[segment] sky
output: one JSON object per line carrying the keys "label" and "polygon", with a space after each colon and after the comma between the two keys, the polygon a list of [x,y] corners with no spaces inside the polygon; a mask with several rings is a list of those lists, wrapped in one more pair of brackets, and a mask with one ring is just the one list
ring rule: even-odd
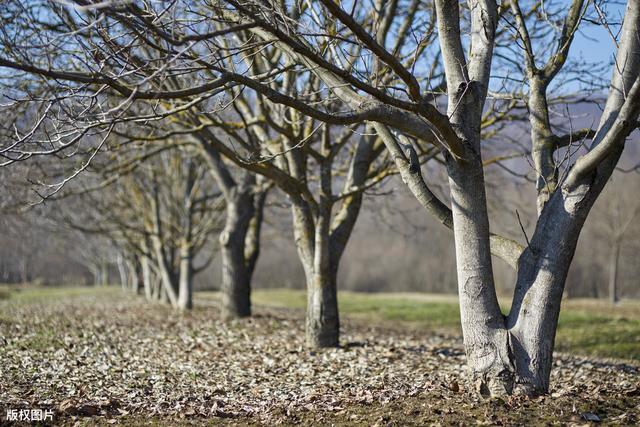
{"label": "sky", "polygon": [[[613,60],[613,55],[615,51],[615,46],[611,36],[604,26],[587,25],[577,34],[571,49],[570,56],[576,55],[585,57],[598,62],[605,61],[609,62]],[[611,28],[614,32],[619,30],[619,24],[624,13],[625,6],[609,3],[606,7],[607,18],[611,24]]]}

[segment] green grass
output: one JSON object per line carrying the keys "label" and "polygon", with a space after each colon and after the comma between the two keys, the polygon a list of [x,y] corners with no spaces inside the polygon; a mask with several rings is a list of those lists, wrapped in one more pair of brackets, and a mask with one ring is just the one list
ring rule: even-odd
{"label": "green grass", "polygon": [[121,294],[120,288],[111,286],[109,287],[93,287],[83,286],[47,287],[43,286],[31,287],[25,287],[13,286],[2,289],[0,286],[0,293],[4,297],[0,298],[0,303],[13,305],[18,304],[44,303],[51,300],[70,298],[112,296]]}
{"label": "green grass", "polygon": [[619,317],[615,315],[607,316],[586,314],[580,311],[574,311],[568,309],[561,312],[556,340],[556,349],[560,351],[578,354],[584,354],[602,357],[608,357],[640,360],[640,319],[636,318]]}
{"label": "green grass", "polygon": [[[556,342],[556,350],[563,352],[601,357],[640,360],[640,304],[636,301],[626,301],[615,307],[602,300],[568,300],[563,302]],[[393,293],[373,293],[339,292],[340,313],[344,316],[370,321],[380,324],[401,325],[443,333],[460,333],[460,321],[456,295],[448,295]],[[116,287],[93,288],[89,287],[37,287],[20,289],[11,288],[7,299],[6,291],[0,301],[0,320],[2,320],[2,306],[18,304],[40,304],[57,299],[117,297],[122,291]],[[253,295],[253,304],[266,306],[304,309],[307,295],[301,290],[277,289],[273,290],[256,290]],[[215,292],[201,292],[196,295],[196,306],[199,299],[218,298]],[[51,337],[39,337],[46,344]],[[504,309],[509,309],[505,299],[502,304]]]}
{"label": "green grass", "polygon": [[[339,308],[341,313],[358,317],[367,317],[372,319],[423,323],[424,325],[436,327],[451,327],[458,328],[460,323],[457,303],[454,296],[446,295],[369,293],[347,292],[339,292]],[[278,289],[274,290],[258,290],[253,293],[253,302],[260,305],[303,309],[306,304],[306,292],[301,290]]]}
{"label": "green grass", "polygon": [[[603,300],[568,300],[563,302],[556,341],[556,350],[563,352],[601,357],[640,360],[640,304],[636,301],[627,301],[615,307]],[[448,333],[460,331],[460,322],[457,298],[451,295],[409,294],[372,294],[348,292],[340,292],[339,297],[340,314],[380,322],[400,322],[428,330]],[[276,290],[259,290],[254,293],[254,303],[262,305],[303,309],[307,300],[304,291],[280,289]],[[509,304],[503,301],[503,309],[508,310]]]}

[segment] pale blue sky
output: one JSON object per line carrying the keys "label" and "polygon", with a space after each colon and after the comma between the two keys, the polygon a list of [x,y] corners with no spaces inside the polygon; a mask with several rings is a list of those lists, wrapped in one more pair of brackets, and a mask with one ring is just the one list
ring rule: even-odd
{"label": "pale blue sky", "polygon": [[[603,61],[612,62],[615,50],[615,46],[611,36],[604,26],[588,25],[583,25],[581,30],[576,37],[572,49],[571,55],[582,56],[592,62],[599,62]],[[605,7],[607,18],[611,24],[610,28],[615,34],[619,29],[619,25],[624,14],[625,6],[608,3]]]}

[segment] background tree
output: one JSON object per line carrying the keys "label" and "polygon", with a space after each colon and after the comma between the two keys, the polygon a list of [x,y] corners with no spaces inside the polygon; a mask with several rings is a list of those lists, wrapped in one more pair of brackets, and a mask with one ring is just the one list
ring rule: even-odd
{"label": "background tree", "polygon": [[[193,305],[193,276],[207,266],[212,255],[201,257],[202,266],[195,266],[195,260],[204,248],[211,252],[210,236],[221,229],[221,212],[224,204],[208,173],[208,169],[198,154],[176,149],[169,144],[169,148],[150,157],[134,148],[129,155],[120,149],[120,163],[107,162],[113,156],[108,153],[94,161],[84,179],[65,188],[54,200],[64,206],[58,216],[69,227],[85,234],[103,236],[126,265],[120,266],[123,284],[135,290],[140,282],[147,298],[166,300],[178,309],[190,309]],[[102,260],[118,258],[101,256]],[[160,285],[159,289],[154,282],[154,277]]]}
{"label": "background tree", "polygon": [[[198,113],[217,108],[215,100],[217,92],[206,87],[196,88],[199,82],[192,74],[184,72],[184,67],[208,49],[216,34],[205,35],[193,51],[174,52],[167,50],[166,33],[140,33],[140,24],[146,25],[149,15],[140,16],[141,10],[134,5],[123,8],[116,4],[101,11],[84,2],[77,2],[78,9],[54,3],[37,1],[32,3],[10,2],[2,4],[3,46],[10,59],[27,66],[20,78],[24,84],[18,88],[13,85],[13,76],[7,76],[2,82],[11,100],[7,109],[22,112],[14,116],[20,123],[8,122],[5,127],[10,142],[3,148],[7,164],[40,156],[81,157],[85,158],[56,182],[43,186],[47,197],[57,192],[68,182],[87,169],[97,153],[108,146],[108,136],[117,134],[148,143],[162,141],[173,135],[189,135],[171,128],[190,107]],[[249,174],[234,174],[211,148],[205,154],[218,158],[210,162],[211,170],[225,196],[228,213],[225,229],[221,235],[223,242],[223,309],[228,317],[250,315],[249,285],[259,252],[259,234],[264,202],[264,185]],[[73,71],[60,75],[59,86],[53,82],[51,74],[34,66],[33,57],[40,64],[68,64]],[[185,14],[191,18],[184,27],[198,26],[203,20],[197,3],[185,2]],[[166,10],[157,5],[145,12],[162,16]],[[181,32],[181,21],[169,18],[177,32]],[[17,125],[18,133],[12,132],[13,123]],[[140,22],[133,22],[129,17],[138,17]],[[25,49],[15,49],[24,42]],[[131,124],[139,127],[133,132]]]}

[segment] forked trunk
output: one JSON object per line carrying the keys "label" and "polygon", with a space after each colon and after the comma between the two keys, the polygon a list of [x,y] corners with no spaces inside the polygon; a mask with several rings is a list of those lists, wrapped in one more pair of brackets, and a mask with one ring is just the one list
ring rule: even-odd
{"label": "forked trunk", "polygon": [[222,281],[221,285],[222,303],[221,309],[223,318],[228,319],[251,316],[251,280],[258,256],[260,244],[260,234],[264,196],[260,193],[256,194],[257,181],[255,175],[245,172],[239,183],[235,180],[216,148],[208,142],[208,137],[205,132],[200,140],[203,151],[210,166],[211,172],[219,186],[223,191],[226,204],[226,219],[225,226],[219,238],[221,248],[222,268]]}
{"label": "forked trunk", "polygon": [[[572,191],[555,191],[546,204],[529,245],[520,258],[515,292],[510,312],[503,327],[499,325],[494,329],[494,342],[487,342],[477,348],[467,341],[469,335],[475,339],[484,328],[487,317],[478,318],[478,324],[464,330],[467,353],[480,354],[484,357],[469,357],[468,361],[477,389],[481,394],[491,396],[518,393],[534,396],[548,393],[555,338],[563,293],[569,268],[574,255],[579,237],[588,213],[607,180],[599,177],[591,183],[582,185]],[[476,314],[487,304],[479,299],[474,307]],[[461,296],[461,312],[465,303]],[[467,301],[469,308],[474,304]]]}
{"label": "forked trunk", "polygon": [[171,267],[171,263],[166,257],[162,241],[157,236],[153,236],[153,243],[155,251],[156,263],[159,277],[162,289],[160,293],[160,301],[164,303],[169,302],[173,307],[177,307],[178,289],[175,272]]}

